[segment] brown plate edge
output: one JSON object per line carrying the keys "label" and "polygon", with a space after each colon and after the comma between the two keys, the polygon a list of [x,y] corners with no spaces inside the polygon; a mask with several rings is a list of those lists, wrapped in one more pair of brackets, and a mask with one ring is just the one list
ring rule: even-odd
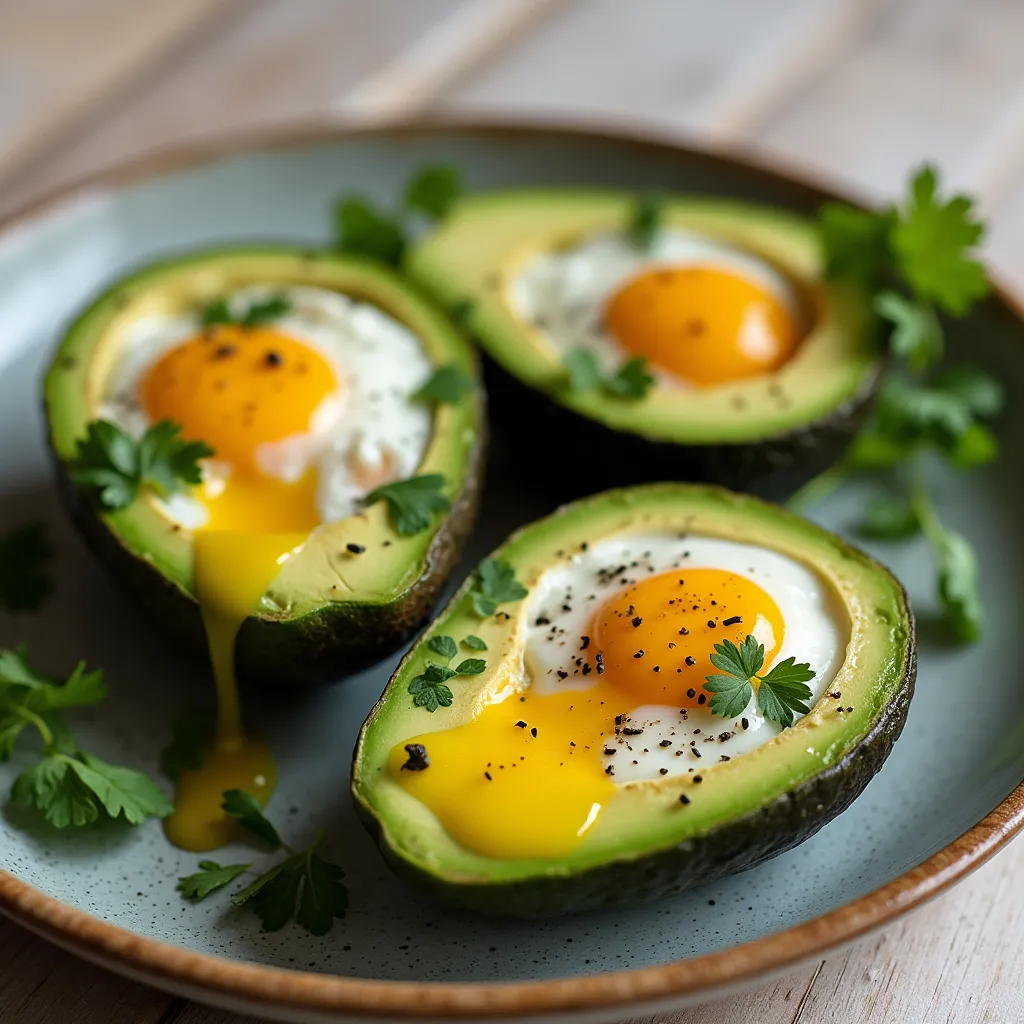
{"label": "brown plate edge", "polygon": [[[425,983],[351,979],[235,962],[151,939],[107,923],[71,907],[0,870],[0,912],[60,946],[122,974],[215,1003],[287,1014],[395,1019],[550,1016],[616,1009],[637,1013],[648,1006],[705,1000],[848,944],[936,896],[985,862],[1024,828],[1024,780],[1001,803],[965,833],[899,878],[825,915],[743,945],[655,967],[549,981],[486,983]],[[111,189],[259,149],[287,149],[357,135],[372,137],[429,135],[442,131],[470,134],[561,135],[608,139],[638,148],[671,149],[687,160],[742,168],[773,178],[819,201],[838,197],[776,160],[735,149],[710,151],[688,147],[674,134],[601,121],[595,126],[544,119],[463,118],[446,116],[407,123],[350,125],[334,120],[261,129],[159,151],[90,175],[58,189],[0,220],[0,235],[74,197]],[[1024,306],[997,281],[995,295],[1017,318],[1024,318]]]}

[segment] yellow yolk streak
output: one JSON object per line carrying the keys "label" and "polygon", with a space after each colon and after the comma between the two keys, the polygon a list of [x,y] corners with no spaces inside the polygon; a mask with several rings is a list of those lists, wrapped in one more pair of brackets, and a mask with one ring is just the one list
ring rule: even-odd
{"label": "yellow yolk streak", "polygon": [[654,366],[698,386],[712,386],[771,372],[785,363],[793,354],[799,341],[798,327],[790,310],[777,295],[756,283],[725,268],[697,265],[652,268],[630,279],[610,297],[605,310],[606,327],[624,349],[650,360]]}
{"label": "yellow yolk streak", "polygon": [[210,518],[193,536],[196,590],[207,638],[218,698],[218,732],[199,769],[183,773],[177,784],[175,811],[165,822],[165,832],[174,845],[197,852],[216,849],[233,839],[238,825],[220,809],[225,789],[243,789],[265,804],[275,788],[277,772],[271,753],[262,742],[244,734],[235,670],[235,643],[241,624],[256,608],[285,560],[294,554],[321,520],[316,502],[318,477],[311,469],[293,484],[269,475],[259,467],[262,447],[311,433],[315,415],[327,399],[340,397],[341,386],[331,365],[317,351],[269,326],[217,325],[167,351],[148,372],[141,387],[143,404],[151,422],[169,419],[182,426],[183,437],[203,440],[215,450],[215,460],[226,467],[226,478],[202,499]]}
{"label": "yellow yolk streak", "polygon": [[[738,644],[752,632],[765,644],[765,671],[783,642],[784,624],[776,603],[759,585],[744,577],[719,569],[695,569],[657,574],[615,595],[598,609],[591,623],[587,647],[580,638],[569,637],[576,650],[565,666],[574,681],[593,680],[588,688],[547,693],[502,691],[504,698],[483,706],[471,721],[451,729],[412,737],[392,749],[388,766],[405,791],[429,807],[452,838],[469,850],[494,858],[557,858],[571,852],[594,826],[616,792],[614,776],[606,773],[601,756],[606,747],[618,751],[610,763],[630,757],[629,746],[643,741],[630,735],[629,712],[644,704],[699,707],[706,675],[718,672],[708,660],[715,644],[727,638]],[[431,764],[422,771],[409,770],[407,744],[423,744]]]}
{"label": "yellow yolk streak", "polygon": [[199,532],[194,536],[196,588],[207,636],[218,699],[218,726],[215,740],[199,769],[183,773],[178,781],[174,813],[165,822],[165,832],[172,843],[184,849],[200,852],[218,848],[231,840],[237,824],[221,810],[223,790],[242,788],[266,804],[276,784],[276,765],[264,743],[244,735],[235,674],[235,642],[239,628],[258,603],[283,563],[305,543],[306,534],[258,534]]}

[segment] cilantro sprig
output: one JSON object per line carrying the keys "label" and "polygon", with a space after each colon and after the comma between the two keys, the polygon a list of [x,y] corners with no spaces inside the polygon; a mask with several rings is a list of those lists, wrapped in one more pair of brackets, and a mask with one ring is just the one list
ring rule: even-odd
{"label": "cilantro sprig", "polygon": [[411,397],[417,401],[438,404],[456,404],[467,394],[473,391],[475,386],[473,379],[455,364],[447,364],[437,368],[430,377]]}
{"label": "cilantro sprig", "polygon": [[393,212],[382,211],[363,196],[347,196],[339,200],[335,207],[336,248],[343,252],[367,256],[393,266],[399,265],[406,250],[413,217],[419,217],[437,221],[444,218],[462,191],[460,172],[453,165],[439,164],[424,167],[409,180],[404,190],[401,206]]}
{"label": "cilantro sprig", "polygon": [[932,548],[938,597],[952,632],[961,642],[978,640],[984,615],[978,588],[978,566],[969,541],[944,526],[926,484],[924,461],[935,457],[961,472],[996,460],[1000,447],[989,425],[1004,407],[1004,390],[995,378],[977,369],[944,366],[945,341],[942,316],[962,318],[989,292],[984,270],[974,251],[985,229],[973,215],[971,200],[965,196],[939,197],[937,171],[926,165],[912,176],[908,197],[902,204],[874,213],[834,203],[824,206],[818,219],[828,277],[856,282],[870,290],[874,310],[889,329],[889,350],[904,367],[888,375],[871,417],[840,462],[796,493],[789,506],[802,511],[854,476],[884,476],[886,492],[868,500],[857,531],[870,538],[897,541],[923,533]]}
{"label": "cilantro sprig", "polygon": [[663,208],[667,198],[664,192],[655,191],[639,194],[631,207],[628,234],[636,246],[643,250],[649,249],[655,236],[661,225],[663,214]]}
{"label": "cilantro sprig", "polygon": [[766,674],[760,675],[764,662],[764,647],[749,633],[739,647],[729,639],[715,645],[710,660],[724,674],[708,675],[703,688],[711,694],[710,709],[714,715],[730,718],[739,717],[748,706],[756,688],[757,703],[763,716],[786,727],[793,725],[795,714],[808,714],[812,690],[805,684],[816,676],[807,663],[797,663],[792,656],[777,664]]}
{"label": "cilantro sprig", "polygon": [[12,650],[0,650],[0,762],[13,758],[16,744],[26,730],[36,731],[43,745],[39,759],[15,778],[10,794],[12,803],[35,809],[55,828],[87,826],[104,817],[139,824],[149,817],[165,817],[173,810],[170,802],[147,776],[132,769],[110,764],[80,749],[61,713],[69,709],[100,704],[109,694],[100,671],[89,672],[81,662],[62,683],[37,673],[27,664],[25,646]]}
{"label": "cilantro sprig", "polygon": [[644,398],[654,383],[654,377],[648,372],[646,359],[637,356],[629,358],[614,372],[607,373],[602,370],[595,353],[585,348],[575,348],[562,358],[569,389],[573,394],[598,389],[609,396],[629,400],[638,400]]}
{"label": "cilantro sprig", "polygon": [[450,635],[434,635],[427,640],[427,647],[447,663],[427,662],[423,672],[409,681],[408,692],[414,696],[414,704],[432,713],[440,706],[451,706],[455,697],[446,681],[459,676],[471,676],[481,674],[486,668],[486,660],[478,658],[465,658],[453,669],[448,664],[458,653],[458,645]]}
{"label": "cilantro sprig", "polygon": [[209,302],[201,309],[200,318],[203,326],[232,325],[251,327],[281,319],[293,310],[293,304],[287,296],[279,294],[270,296],[266,299],[254,301],[244,308],[239,308],[236,302],[234,311],[226,298],[220,297]]}
{"label": "cilantro sprig", "polygon": [[450,510],[451,502],[443,492],[447,479],[441,474],[432,473],[419,475],[387,484],[373,490],[364,499],[365,505],[371,505],[379,501],[386,501],[392,525],[400,536],[410,536],[428,529],[433,522],[436,513]]}
{"label": "cilantro sprig", "polygon": [[[235,907],[249,906],[257,914],[265,931],[278,931],[294,918],[300,926],[315,936],[328,934],[336,920],[344,917],[348,907],[348,893],[343,881],[344,873],[339,866],[324,859],[319,852],[323,837],[321,832],[307,848],[297,850],[286,844],[255,798],[242,790],[228,790],[223,793],[223,809],[272,851],[283,851],[288,855],[229,898]],[[197,902],[222,889],[253,868],[251,863],[222,866],[211,860],[199,861],[197,873],[179,878],[177,889],[187,901]]]}
{"label": "cilantro sprig", "polygon": [[76,486],[93,493],[102,507],[110,511],[122,509],[132,504],[141,489],[148,487],[164,498],[198,485],[203,477],[199,461],[211,457],[215,451],[201,441],[186,441],[180,437],[181,427],[166,419],[150,427],[138,441],[116,424],[100,419],[88,423],[86,438],[79,440],[71,477]]}
{"label": "cilantro sprig", "polygon": [[34,610],[40,606],[52,590],[53,581],[47,565],[54,552],[42,522],[34,521],[15,528],[0,536],[0,610],[16,613]]}
{"label": "cilantro sprig", "polygon": [[494,614],[500,604],[515,602],[528,596],[528,590],[516,580],[514,567],[501,560],[485,558],[478,565],[475,584],[471,591],[472,602],[475,612],[482,617],[488,617]]}

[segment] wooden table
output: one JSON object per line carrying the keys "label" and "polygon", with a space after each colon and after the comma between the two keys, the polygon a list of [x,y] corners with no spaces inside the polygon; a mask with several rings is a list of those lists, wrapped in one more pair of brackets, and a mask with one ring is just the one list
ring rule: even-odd
{"label": "wooden table", "polygon": [[[977,193],[995,225],[987,244],[990,259],[1009,281],[1024,289],[1024,6],[1019,0],[594,0],[176,0],[172,5],[146,0],[0,0],[0,214],[80,174],[159,146],[299,116],[378,117],[427,110],[540,114],[623,121],[714,143],[743,146],[883,197],[897,194],[909,166],[926,156],[939,161],[952,185]],[[755,990],[703,1007],[655,1018],[658,1024],[817,1024],[821,1022],[1010,1022],[1024,1020],[1019,968],[1024,952],[1024,843],[1017,843],[957,889],[881,934]],[[227,1024],[237,1018],[152,991],[88,966],[0,920],[0,1021],[27,1024],[122,1021]]]}

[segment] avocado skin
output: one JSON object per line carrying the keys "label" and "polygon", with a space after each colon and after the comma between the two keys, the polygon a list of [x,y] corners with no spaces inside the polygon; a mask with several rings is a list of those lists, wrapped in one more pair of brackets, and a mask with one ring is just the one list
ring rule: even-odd
{"label": "avocado skin", "polygon": [[[475,439],[463,487],[436,533],[428,553],[425,573],[394,602],[379,604],[353,602],[329,604],[301,618],[280,620],[249,616],[242,625],[236,643],[238,681],[244,685],[299,687],[329,683],[361,670],[400,648],[428,621],[440,589],[454,567],[475,520],[481,496],[487,444],[487,418],[483,399],[475,429]],[[209,656],[198,602],[143,559],[134,556],[102,521],[93,502],[72,483],[67,466],[56,456],[52,437],[48,446],[54,461],[58,490],[84,540],[132,603],[164,629],[181,647],[205,661]]]}
{"label": "avocado skin", "polygon": [[785,501],[803,485],[835,464],[871,412],[886,365],[881,362],[866,376],[859,391],[831,413],[802,428],[755,442],[684,445],[617,430],[574,412],[515,378],[485,353],[484,377],[490,404],[494,434],[505,442],[513,456],[529,460],[531,485],[558,501],[569,501],[603,489],[657,481],[711,483],[774,501]]}
{"label": "avocado skin", "polygon": [[906,671],[895,698],[888,703],[869,733],[833,766],[756,811],[691,840],[637,857],[634,861],[622,859],[588,870],[513,882],[448,885],[393,853],[383,836],[380,823],[357,798],[355,806],[393,872],[442,901],[459,908],[499,916],[526,919],[547,918],[655,900],[756,866],[802,843],[853,803],[884,763],[904,727],[915,685],[917,666],[914,620],[904,591],[909,627],[903,649],[908,654]]}

